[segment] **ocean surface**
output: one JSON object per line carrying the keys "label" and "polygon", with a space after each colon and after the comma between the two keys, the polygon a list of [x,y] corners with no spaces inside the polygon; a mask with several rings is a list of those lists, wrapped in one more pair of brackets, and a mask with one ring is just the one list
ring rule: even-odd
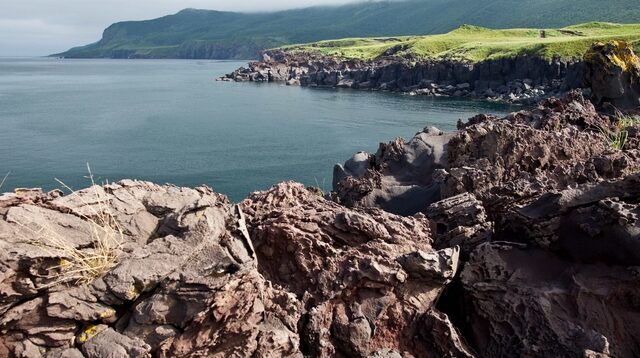
{"label": "ocean surface", "polygon": [[276,84],[215,82],[215,78],[245,64],[245,62],[169,60],[66,60],[39,58],[0,58],[0,180],[9,172],[1,192],[10,191],[17,187],[41,187],[47,190],[60,187],[55,177],[75,189],[88,186],[86,163],[90,165],[97,182],[133,178],[186,186],[206,184],[237,202],[253,191],[266,189],[278,182],[290,179],[330,191],[333,165],[344,162],[359,150],[375,152],[379,142],[386,142],[398,137],[410,138],[424,126],[435,126],[444,130],[453,130],[458,119],[481,113],[503,114],[518,108],[488,102],[407,96],[389,93],[292,87]]}

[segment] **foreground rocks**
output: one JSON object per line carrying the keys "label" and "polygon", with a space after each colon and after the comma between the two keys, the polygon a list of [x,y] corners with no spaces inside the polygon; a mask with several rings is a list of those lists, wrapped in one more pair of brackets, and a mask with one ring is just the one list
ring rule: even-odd
{"label": "foreground rocks", "polygon": [[[593,104],[576,92],[563,99],[549,99],[532,110],[513,113],[502,119],[481,115],[459,123],[459,133],[445,134],[429,127],[407,142],[401,139],[382,145],[375,155],[360,153],[334,170],[334,200],[358,208],[381,207],[388,211],[409,215],[424,213],[431,222],[435,248],[459,246],[464,267],[437,307],[445,312],[478,356],[630,357],[640,355],[639,341],[629,333],[640,329],[639,283],[640,243],[640,148],[635,141],[627,141],[622,148],[614,148],[604,133],[620,129],[616,119],[597,112]],[[636,126],[623,129],[634,134]]]}
{"label": "foreground rocks", "polygon": [[[354,211],[328,201],[297,183],[283,183],[268,191],[254,194],[238,206],[207,188],[188,189],[127,180],[103,187],[96,186],[64,197],[58,192],[22,191],[0,197],[0,247],[2,251],[0,286],[0,355],[21,357],[238,356],[392,356],[397,355],[440,356],[455,352],[469,352],[462,340],[441,341],[439,335],[457,336],[446,316],[433,307],[446,285],[458,270],[459,248],[434,249],[428,221],[423,216],[401,217],[375,209]],[[99,238],[91,233],[105,212],[117,229],[118,245],[111,248],[118,260],[83,285],[68,269],[78,253],[96,251]],[[430,322],[434,330],[422,330],[422,322]],[[54,237],[65,240],[65,250]]]}

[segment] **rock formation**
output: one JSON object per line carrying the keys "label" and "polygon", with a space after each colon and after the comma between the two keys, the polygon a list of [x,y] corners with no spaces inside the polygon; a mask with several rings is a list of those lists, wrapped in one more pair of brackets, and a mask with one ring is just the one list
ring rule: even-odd
{"label": "rock formation", "polygon": [[[459,248],[433,249],[429,224],[424,216],[401,217],[376,209],[352,210],[326,200],[299,184],[285,182],[264,193],[256,193],[237,206],[205,187],[190,189],[133,181],[125,181],[103,187],[95,186],[63,197],[60,192],[43,193],[37,190],[20,190],[0,197],[0,243],[2,251],[0,286],[0,355],[18,357],[65,357],[290,356],[333,356],[388,357],[396,355],[437,356],[470,352],[461,339],[440,340],[444,336],[455,338],[457,333],[445,314],[434,308],[436,301],[458,269]],[[107,266],[96,254],[105,254],[105,246],[116,259]],[[95,276],[77,276],[84,269],[95,268]],[[112,246],[105,245],[107,239],[116,240]],[[434,327],[425,331],[423,324]]]}
{"label": "rock formation", "polygon": [[602,133],[602,128],[614,128],[613,118],[599,114],[589,100],[575,92],[562,99],[548,99],[533,109],[513,113],[501,119],[480,115],[470,119],[468,123],[459,123],[460,132],[445,134],[433,128],[427,128],[406,143],[402,138],[381,146],[375,154],[358,153],[343,165],[337,165],[334,170],[334,196],[337,201],[352,207],[380,207],[391,212],[407,215],[425,211],[432,203],[458,194],[471,193],[483,201],[491,213],[498,214],[508,204],[554,190],[561,190],[580,184],[621,177],[640,168],[640,151],[637,145],[627,141],[624,151],[613,149]]}
{"label": "rock formation", "polygon": [[640,354],[640,345],[632,333],[640,328],[639,292],[636,288],[640,280],[637,268],[640,262],[640,146],[628,140],[622,148],[613,148],[602,131],[617,127],[616,119],[598,113],[593,105],[577,92],[563,99],[549,99],[533,109],[510,114],[502,119],[481,115],[459,123],[459,133],[445,135],[429,127],[408,142],[399,139],[381,146],[375,156],[360,152],[344,165],[336,166],[334,200],[358,208],[379,207],[406,215],[424,214],[431,223],[435,249],[459,246],[464,267],[435,307],[446,313],[474,353],[481,357],[525,356],[584,357],[632,357]]}
{"label": "rock formation", "polygon": [[412,95],[446,96],[484,98],[509,102],[533,103],[553,95],[557,96],[569,90],[584,87],[584,63],[580,61],[570,61],[558,59],[548,60],[533,56],[524,56],[485,61],[480,63],[446,60],[422,60],[385,55],[370,61],[356,60],[343,60],[338,58],[280,50],[265,51],[263,61],[249,63],[248,68],[241,68],[232,73],[220,78],[220,80],[235,81],[270,82],[278,81],[293,85],[382,90],[402,92]]}
{"label": "rock formation", "polygon": [[[5,357],[365,357],[377,358],[444,357],[640,357],[640,197],[640,124],[601,113],[577,90],[561,99],[551,98],[530,109],[499,118],[482,114],[458,123],[458,132],[446,133],[427,127],[410,140],[397,139],[381,146],[375,155],[361,152],[334,168],[334,191],[328,195],[292,182],[282,183],[235,204],[205,186],[193,189],[128,180],[63,195],[60,190],[46,193],[38,189],[20,189],[0,196],[0,356]],[[623,83],[625,96],[613,97],[594,91],[602,99],[626,102],[633,84]],[[632,66],[616,72],[615,82],[634,78]],[[619,56],[592,56],[593,61],[618,61]],[[278,71],[265,74],[272,80],[283,74]],[[624,134],[625,140],[613,140],[612,134]],[[604,74],[592,72],[594,79],[603,79]],[[602,55],[611,49],[594,47]]]}
{"label": "rock formation", "polygon": [[593,91],[594,103],[599,104],[608,103],[620,109],[636,108],[640,103],[640,59],[635,55],[632,45],[623,41],[613,41],[606,43],[595,43],[583,58],[586,65],[586,78]]}

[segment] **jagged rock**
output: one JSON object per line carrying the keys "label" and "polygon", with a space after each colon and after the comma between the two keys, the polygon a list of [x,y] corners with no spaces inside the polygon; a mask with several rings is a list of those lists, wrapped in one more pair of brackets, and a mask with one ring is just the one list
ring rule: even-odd
{"label": "jagged rock", "polygon": [[504,221],[505,230],[520,233],[521,241],[531,242],[546,249],[558,252],[579,262],[602,262],[619,265],[640,266],[640,206],[636,203],[640,195],[640,175],[635,174],[618,181],[584,185],[556,193],[550,193],[542,196],[537,200],[522,208],[514,208],[512,213]]}
{"label": "jagged rock", "polygon": [[434,247],[441,249],[451,247],[460,246],[465,259],[473,250],[478,245],[489,240],[493,233],[493,223],[488,220],[483,204],[470,193],[465,193],[442,200],[432,204],[426,210],[425,214],[432,223],[432,227],[435,239]]}
{"label": "jagged rock", "polygon": [[416,341],[411,334],[419,317],[431,308],[443,287],[453,276],[457,267],[458,252],[452,249],[436,252],[432,249],[429,225],[423,216],[400,217],[377,210],[351,210],[326,200],[298,184],[287,183],[276,186],[268,191],[251,195],[243,204],[258,258],[258,270],[270,281],[295,294],[305,308],[300,324],[300,334],[307,353],[313,356],[357,356],[366,357],[384,348],[391,348],[403,352],[420,352],[426,341]]}
{"label": "jagged rock", "polygon": [[[238,206],[205,187],[190,189],[124,180],[112,185],[90,187],[65,197],[31,190],[23,196],[7,195],[0,197],[2,212],[0,218],[1,271],[0,352],[7,356],[88,357],[254,356],[297,357],[308,355],[356,356],[365,357],[374,354],[417,356],[436,344],[430,334],[416,341],[413,335],[422,316],[433,307],[444,288],[457,272],[459,251],[454,249],[433,250],[429,223],[423,215],[400,217],[377,209],[349,210],[296,183],[285,183],[251,197]],[[106,263],[96,277],[64,279],[79,258],[100,248],[95,231],[100,224],[113,229],[117,245],[110,248],[116,261]]]}
{"label": "jagged rock", "polygon": [[[345,59],[338,57],[280,50],[272,50],[264,52],[263,61],[249,63],[248,68],[243,67],[218,79],[224,81],[284,82],[290,85],[298,85],[316,87],[335,87],[395,91],[416,94],[433,95],[489,97],[508,102],[534,103],[536,98],[549,97],[553,91],[562,88],[565,93],[568,89],[582,88],[584,80],[585,66],[583,61],[555,59],[550,60],[535,56],[520,56],[513,58],[504,58],[476,63],[446,59],[428,60],[418,59],[408,53],[397,57],[394,48],[371,60]],[[537,89],[531,88],[534,83],[538,84]]]}
{"label": "jagged rock", "polygon": [[459,247],[445,249],[437,252],[426,253],[419,251],[401,256],[397,259],[404,269],[413,279],[420,280],[424,280],[428,282],[436,282],[440,281],[444,283],[451,279],[455,276],[458,266],[459,254],[460,250]]}
{"label": "jagged rock", "polygon": [[[265,281],[255,271],[255,255],[246,232],[243,214],[225,198],[204,187],[193,189],[160,186],[145,182],[123,181],[102,187],[95,186],[65,197],[34,191],[0,196],[0,233],[1,260],[0,291],[0,346],[7,356],[29,356],[75,354],[73,339],[79,328],[101,320],[104,330],[93,329],[76,343],[86,356],[103,356],[111,350],[116,356],[145,355],[162,347],[171,352],[170,340],[178,341],[182,336],[196,329],[196,317],[211,320],[204,312],[213,309],[215,298],[235,281],[256,284],[255,296],[271,291],[264,289]],[[66,263],[74,261],[79,253],[92,251],[98,237],[91,234],[107,211],[110,225],[117,224],[123,233],[118,239],[123,246],[112,248],[118,259],[115,267],[105,267],[105,274],[86,285],[64,280]],[[235,327],[224,327],[224,336],[229,337],[243,330],[255,328],[240,320]],[[270,339],[263,339],[261,349],[266,352],[276,343]],[[245,355],[257,349],[247,345]],[[232,290],[226,294],[238,294]],[[259,335],[256,327],[254,337]]]}
{"label": "jagged rock", "polygon": [[624,177],[640,167],[640,152],[638,147],[626,146],[624,151],[614,150],[597,128],[601,126],[607,128],[613,124],[608,117],[600,116],[594,106],[577,92],[561,100],[553,99],[547,100],[531,111],[521,111],[500,119],[487,116],[473,117],[469,125],[459,124],[460,132],[442,135],[427,131],[419,133],[409,143],[399,139],[386,145],[382,144],[377,154],[372,156],[371,165],[364,175],[337,177],[333,197],[339,202],[351,207],[379,207],[391,212],[406,215],[426,211],[429,205],[442,199],[466,193],[473,193],[484,205],[490,220],[501,215],[504,209],[519,201],[524,201],[550,190],[561,190],[577,184]]}
{"label": "jagged rock", "polygon": [[598,104],[608,103],[619,109],[635,109],[640,103],[640,60],[634,53],[632,44],[622,41],[613,41],[606,43],[595,43],[585,55],[584,60],[586,64],[587,71],[586,75],[587,81],[590,86],[594,97],[594,101]]}
{"label": "jagged rock", "polygon": [[426,313],[422,319],[423,324],[419,326],[419,335],[425,339],[429,344],[424,354],[430,356],[439,357],[474,358],[476,356],[461,337],[457,328],[452,324],[447,315],[434,309]]}
{"label": "jagged rock", "polygon": [[494,243],[481,245],[466,264],[461,277],[466,297],[465,313],[468,339],[482,357],[521,356],[569,357],[598,356],[632,357],[640,354],[640,346],[634,333],[640,329],[638,313],[639,292],[637,288],[640,283],[637,272],[627,267],[598,264],[580,264],[562,258],[544,250],[504,243]]}

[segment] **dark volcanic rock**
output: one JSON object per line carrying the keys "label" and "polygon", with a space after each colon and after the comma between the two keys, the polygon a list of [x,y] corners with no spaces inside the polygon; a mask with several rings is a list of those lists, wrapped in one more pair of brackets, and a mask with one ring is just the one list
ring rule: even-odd
{"label": "dark volcanic rock", "polygon": [[599,104],[609,103],[619,109],[634,109],[640,105],[640,61],[633,51],[633,46],[623,41],[612,41],[608,43],[595,43],[585,55],[586,73],[587,82],[591,87],[595,102]]}
{"label": "dark volcanic rock", "polygon": [[583,62],[557,59],[548,60],[533,56],[525,56],[492,60],[476,63],[448,60],[419,60],[409,57],[400,57],[393,55],[399,48],[370,61],[352,59],[346,60],[338,58],[305,53],[296,53],[280,50],[266,51],[262,61],[249,63],[248,68],[241,68],[219,79],[223,80],[267,82],[280,81],[293,85],[363,89],[375,89],[407,93],[413,95],[452,96],[485,98],[510,102],[534,103],[555,93],[584,87],[585,66]]}
{"label": "dark volcanic rock", "polygon": [[640,292],[637,288],[640,283],[637,269],[621,266],[610,266],[599,263],[582,264],[561,258],[543,250],[529,248],[512,244],[494,243],[481,245],[473,254],[461,275],[467,305],[466,312],[469,333],[467,337],[481,357],[519,356],[562,357],[583,357],[598,354],[602,357],[633,357],[640,355],[640,345],[635,334],[640,328]]}
{"label": "dark volcanic rock", "polygon": [[[549,99],[532,110],[513,113],[502,119],[488,116],[473,117],[469,124],[460,124],[460,132],[443,134],[431,129],[418,133],[409,143],[399,139],[388,144],[382,144],[377,154],[370,157],[368,170],[355,172],[350,176],[338,175],[335,180],[334,197],[344,205],[356,207],[378,207],[401,214],[425,212],[430,204],[455,195],[472,193],[486,206],[489,217],[498,217],[505,207],[552,190],[561,190],[577,184],[593,183],[603,179],[619,178],[638,169],[640,162],[640,151],[635,147],[621,151],[611,148],[598,127],[610,128],[612,120],[597,113],[593,105],[579,94],[574,93],[561,100]],[[339,167],[333,173],[341,173]]]}

